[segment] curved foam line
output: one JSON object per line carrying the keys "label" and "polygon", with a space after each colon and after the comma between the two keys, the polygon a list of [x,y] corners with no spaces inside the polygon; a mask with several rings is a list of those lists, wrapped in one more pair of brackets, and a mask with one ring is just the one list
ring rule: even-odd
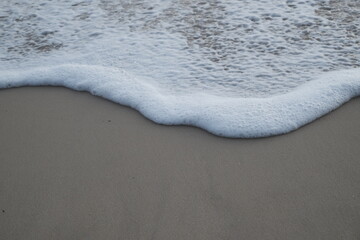
{"label": "curved foam line", "polygon": [[250,138],[263,137],[287,133],[296,129],[312,121],[333,110],[354,97],[360,95],[360,69],[347,70],[327,73],[315,80],[305,84],[288,93],[267,98],[228,98],[203,94],[179,96],[169,95],[154,87],[138,80],[127,72],[113,68],[84,65],[61,65],[59,66],[18,71],[6,71],[0,72],[0,88],[47,85],[67,87],[79,91],[87,91],[93,94],[133,108],[155,122],[168,125],[191,125],[199,127],[219,136],[238,138]]}

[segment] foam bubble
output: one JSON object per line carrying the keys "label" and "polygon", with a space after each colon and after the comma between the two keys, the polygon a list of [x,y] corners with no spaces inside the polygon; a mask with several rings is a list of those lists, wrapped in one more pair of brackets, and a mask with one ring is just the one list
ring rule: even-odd
{"label": "foam bubble", "polygon": [[210,1],[158,0],[151,1],[103,0],[76,1],[15,0],[0,2],[0,87],[4,88],[21,86],[44,85],[65,86],[76,90],[85,91],[137,109],[150,119],[163,124],[187,124],[201,127],[215,134],[230,137],[258,137],[289,132],[315,119],[337,107],[359,93],[360,39],[360,3],[356,0],[308,0],[304,1],[290,0],[275,1],[269,0],[214,0]]}
{"label": "foam bubble", "polygon": [[173,125],[193,125],[204,129],[216,135],[237,138],[248,138],[263,137],[286,133],[296,129],[331,111],[354,97],[360,95],[360,69],[348,70],[329,73],[322,75],[318,79],[305,84],[288,93],[267,98],[245,98],[223,97],[205,94],[170,95],[160,90],[128,73],[114,68],[84,65],[63,65],[60,66],[17,71],[5,71],[0,74],[0,88],[47,85],[67,87],[79,91],[87,91],[93,94],[136,109],[148,118],[160,124]]}

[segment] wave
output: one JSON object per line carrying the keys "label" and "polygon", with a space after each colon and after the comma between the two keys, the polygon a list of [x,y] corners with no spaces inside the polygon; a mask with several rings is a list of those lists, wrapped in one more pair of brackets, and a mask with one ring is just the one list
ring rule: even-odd
{"label": "wave", "polygon": [[265,98],[243,98],[214,96],[202,93],[177,95],[171,94],[164,89],[158,88],[125,71],[116,68],[88,65],[67,64],[58,66],[16,70],[0,71],[0,88],[7,88],[29,86],[61,86],[80,91],[86,91],[92,94],[135,109],[156,123],[168,125],[192,125],[206,130],[215,135],[232,138],[253,138],[284,134],[294,130],[326,114],[353,98],[360,95],[360,69],[345,70],[325,73],[321,75],[315,80],[306,83],[287,93]]}

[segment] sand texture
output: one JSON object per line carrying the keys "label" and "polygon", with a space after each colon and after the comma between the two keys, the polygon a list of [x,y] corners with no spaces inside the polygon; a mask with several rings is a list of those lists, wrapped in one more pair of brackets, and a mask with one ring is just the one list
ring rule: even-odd
{"label": "sand texture", "polygon": [[61,88],[45,87],[0,90],[0,239],[159,239],[163,240],[274,239],[327,239],[360,239],[360,98],[355,99],[322,118],[290,134],[269,138],[249,140],[219,138],[195,127],[157,125],[133,110],[90,95]]}

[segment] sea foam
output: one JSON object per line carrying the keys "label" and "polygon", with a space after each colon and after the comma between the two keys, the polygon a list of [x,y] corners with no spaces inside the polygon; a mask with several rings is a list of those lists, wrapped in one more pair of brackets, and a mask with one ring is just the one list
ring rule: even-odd
{"label": "sea foam", "polygon": [[213,0],[209,1],[157,0],[152,1],[142,0],[89,0],[81,1],[13,0],[0,2],[0,88],[44,85],[63,86],[76,90],[88,92],[136,109],[154,122],[170,125],[180,124],[197,126],[217,135],[229,137],[261,137],[287,133],[329,112],[359,94],[360,74],[360,5],[358,0],[277,0]]}
{"label": "sea foam", "polygon": [[122,70],[107,67],[80,65],[62,65],[60,66],[17,71],[3,71],[0,75],[0,88],[47,85],[54,86],[62,86],[79,91],[87,91],[94,95],[134,108],[150,119],[160,124],[173,125],[191,125],[199,127],[219,136],[238,138],[255,138],[287,133],[300,127],[331,111],[352,98],[360,95],[360,69],[346,70],[324,74],[317,79],[302,85],[289,93],[266,98],[247,98],[221,97],[207,94],[169,95]]}

